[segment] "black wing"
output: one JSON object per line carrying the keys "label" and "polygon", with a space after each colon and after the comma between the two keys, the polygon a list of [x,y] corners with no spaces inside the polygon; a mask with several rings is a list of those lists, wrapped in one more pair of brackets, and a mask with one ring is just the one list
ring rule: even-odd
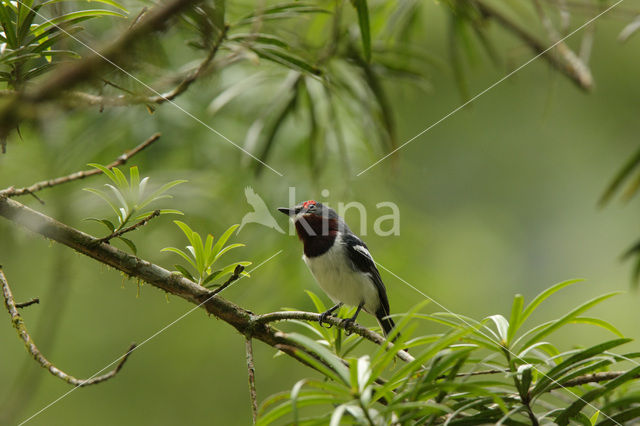
{"label": "black wing", "polygon": [[[381,304],[379,310],[383,317],[390,314],[390,309],[386,290],[374,261],[365,243],[356,236],[352,234],[347,234],[342,236],[342,240],[346,246],[348,255],[354,269],[369,275],[377,290]],[[372,314],[378,314],[378,312]]]}

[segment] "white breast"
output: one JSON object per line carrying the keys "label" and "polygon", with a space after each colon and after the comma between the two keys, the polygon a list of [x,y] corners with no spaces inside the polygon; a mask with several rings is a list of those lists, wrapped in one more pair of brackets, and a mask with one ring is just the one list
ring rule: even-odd
{"label": "white breast", "polygon": [[369,276],[360,272],[353,270],[349,262],[340,234],[338,234],[332,248],[322,255],[315,257],[308,257],[303,254],[303,259],[309,268],[320,287],[335,303],[341,302],[353,306],[363,305],[365,311],[374,315],[379,306],[379,297],[377,289]]}

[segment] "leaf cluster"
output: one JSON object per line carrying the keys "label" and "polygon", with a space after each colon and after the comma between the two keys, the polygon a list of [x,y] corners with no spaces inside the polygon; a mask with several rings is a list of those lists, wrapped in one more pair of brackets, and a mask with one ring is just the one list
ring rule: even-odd
{"label": "leaf cluster", "polygon": [[[556,319],[525,329],[525,325],[540,305],[556,292],[581,281],[571,280],[559,283],[541,293],[525,306],[523,296],[517,295],[514,299],[509,319],[501,315],[493,315],[481,321],[449,312],[428,314],[421,313],[422,304],[401,317],[390,338],[398,337],[391,349],[381,347],[367,355],[352,355],[336,337],[341,331],[323,329],[316,324],[296,323],[311,331],[311,335],[293,333],[288,335],[316,356],[302,355],[306,361],[322,374],[324,379],[304,379],[297,382],[291,390],[268,397],[261,407],[259,424],[280,424],[284,421],[302,425],[338,424],[443,424],[450,425],[497,424],[520,425],[550,423],[560,424],[609,425],[640,418],[640,393],[631,391],[640,373],[639,353],[616,354],[610,351],[628,342],[613,325],[601,319],[583,316],[585,312],[614,294],[606,294],[585,302]],[[546,337],[570,324],[585,324],[596,326],[615,334],[616,338],[588,347],[561,351]],[[591,374],[609,371],[613,366],[626,368],[602,384],[585,380],[579,383],[574,382]],[[422,320],[445,327],[441,333],[411,337]],[[395,356],[400,348],[409,347],[416,360],[398,365]],[[310,295],[320,310],[325,308],[315,295]]]}
{"label": "leaf cluster", "polygon": [[[173,221],[179,227],[186,237],[190,244],[186,246],[187,251],[172,247],[163,248],[161,251],[174,253],[178,255],[187,262],[187,264],[195,270],[195,274],[193,274],[186,268],[178,264],[174,265],[178,272],[187,278],[203,286],[210,287],[214,286],[213,281],[232,274],[238,265],[245,267],[252,263],[248,261],[239,261],[231,263],[219,269],[213,269],[216,262],[226,253],[233,249],[240,247],[244,247],[244,244],[238,243],[225,245],[233,233],[240,226],[236,224],[228,228],[218,239],[214,245],[214,236],[209,233],[204,241],[199,233],[192,230],[186,223],[179,221]],[[243,271],[242,276],[250,276],[248,273]]]}
{"label": "leaf cluster", "polygon": [[[3,31],[0,35],[0,82],[5,82],[9,87],[18,88],[28,81],[48,71],[57,63],[65,59],[81,57],[77,52],[68,48],[57,48],[63,41],[73,37],[83,29],[79,24],[84,21],[95,18],[107,16],[116,17],[125,17],[126,11],[121,4],[113,0],[92,0],[115,8],[119,11],[103,9],[85,9],[77,8],[73,11],[68,13],[55,13],[53,6],[71,2],[67,0],[48,0],[44,1],[26,0],[17,1],[1,1],[0,6],[0,23]],[[49,10],[54,11],[54,16],[50,18],[45,17]],[[75,3],[90,3],[90,0]]]}
{"label": "leaf cluster", "polygon": [[[167,183],[152,191],[147,188],[150,177],[140,178],[138,167],[133,165],[129,170],[129,180],[119,168],[115,167],[110,169],[100,164],[90,162],[89,166],[99,169],[112,182],[105,184],[107,191],[93,188],[84,188],[85,191],[95,194],[109,205],[116,217],[115,221],[105,218],[89,218],[85,219],[103,224],[109,230],[110,234],[116,233],[122,230],[133,221],[143,220],[153,214],[153,210],[149,211],[146,210],[149,205],[159,200],[173,197],[165,192],[178,185],[187,181],[185,180],[175,180]],[[126,244],[136,254],[137,248],[131,239],[120,236],[116,237]],[[180,211],[173,209],[160,209],[158,214],[184,214]]]}

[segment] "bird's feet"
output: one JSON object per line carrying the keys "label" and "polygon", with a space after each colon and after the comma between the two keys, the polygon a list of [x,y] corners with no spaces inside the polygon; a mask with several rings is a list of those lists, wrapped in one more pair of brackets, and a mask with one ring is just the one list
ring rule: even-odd
{"label": "bird's feet", "polygon": [[331,315],[332,311],[330,310],[320,314],[318,321],[320,326],[324,328],[330,329],[332,326],[333,325],[329,323],[328,322],[326,327],[323,325],[328,317]]}
{"label": "bird's feet", "polygon": [[348,335],[350,335],[352,331],[347,328],[351,327],[355,322],[355,318],[346,318],[342,320],[340,324],[343,329],[345,330],[345,334]]}

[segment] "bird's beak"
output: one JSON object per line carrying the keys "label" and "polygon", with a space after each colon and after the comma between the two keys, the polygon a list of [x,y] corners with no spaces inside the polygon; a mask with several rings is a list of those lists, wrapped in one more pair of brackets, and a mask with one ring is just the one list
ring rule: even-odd
{"label": "bird's beak", "polygon": [[280,207],[282,208],[278,208],[277,210],[284,214],[288,215],[289,216],[293,216],[295,213],[295,209],[286,208]]}

